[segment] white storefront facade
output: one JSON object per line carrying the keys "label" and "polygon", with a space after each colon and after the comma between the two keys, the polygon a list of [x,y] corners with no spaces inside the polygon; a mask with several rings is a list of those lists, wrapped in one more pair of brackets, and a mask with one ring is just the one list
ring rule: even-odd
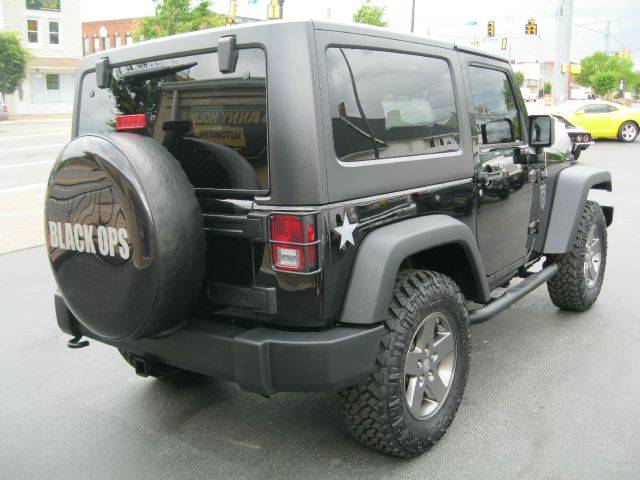
{"label": "white storefront facade", "polygon": [[18,91],[6,98],[10,113],[24,114],[67,113],[72,112],[75,78],[78,68],[79,59],[82,55],[82,40],[80,10],[80,0],[1,0],[0,5],[0,31],[17,32],[23,44],[32,54],[27,71],[27,76]]}

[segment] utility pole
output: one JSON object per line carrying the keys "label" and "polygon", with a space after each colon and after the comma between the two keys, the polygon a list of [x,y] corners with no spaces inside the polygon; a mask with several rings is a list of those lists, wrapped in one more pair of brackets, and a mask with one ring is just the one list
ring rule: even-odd
{"label": "utility pole", "polygon": [[609,53],[610,43],[610,36],[611,20],[607,20],[606,25],[604,40],[605,40],[605,45],[604,50],[607,55]]}
{"label": "utility pole", "polygon": [[556,54],[554,63],[552,93],[553,105],[557,105],[563,103],[567,100],[568,80],[570,60],[571,34],[572,30],[573,0],[559,0],[559,5],[556,11]]}
{"label": "utility pole", "polygon": [[411,33],[414,33],[415,14],[415,0],[412,0],[412,5],[411,24]]}

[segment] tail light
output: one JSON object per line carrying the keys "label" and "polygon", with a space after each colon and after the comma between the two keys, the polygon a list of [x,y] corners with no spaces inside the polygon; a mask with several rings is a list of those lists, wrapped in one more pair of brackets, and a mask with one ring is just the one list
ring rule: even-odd
{"label": "tail light", "polygon": [[270,240],[271,246],[272,264],[273,270],[302,273],[313,273],[317,271],[318,255],[317,248],[318,244],[314,214],[299,215],[295,214],[272,214],[271,219],[271,236]]}
{"label": "tail light", "polygon": [[116,116],[116,130],[131,130],[146,129],[146,114],[134,114],[132,115],[122,115]]}

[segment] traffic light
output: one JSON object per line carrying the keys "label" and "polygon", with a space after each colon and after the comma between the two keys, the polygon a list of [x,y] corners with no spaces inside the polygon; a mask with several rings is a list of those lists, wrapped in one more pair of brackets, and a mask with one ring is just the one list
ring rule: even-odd
{"label": "traffic light", "polygon": [[489,21],[488,23],[487,32],[487,36],[490,37],[494,37],[495,35],[495,22],[493,21]]}
{"label": "traffic light", "polygon": [[508,41],[506,37],[504,38],[502,38],[501,46],[501,50],[507,50],[507,41]]}
{"label": "traffic light", "polygon": [[267,19],[272,20],[281,18],[280,17],[280,6],[278,0],[271,0],[271,1],[268,7],[267,18]]}
{"label": "traffic light", "polygon": [[534,20],[535,19],[529,19],[526,24],[525,27],[525,34],[528,35],[537,35],[537,25]]}

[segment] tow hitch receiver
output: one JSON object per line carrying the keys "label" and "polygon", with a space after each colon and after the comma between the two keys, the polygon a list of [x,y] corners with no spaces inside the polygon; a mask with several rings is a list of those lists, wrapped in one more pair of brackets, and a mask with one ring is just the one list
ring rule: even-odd
{"label": "tow hitch receiver", "polygon": [[134,367],[136,374],[142,377],[148,377],[149,375],[148,362],[142,357],[134,356],[132,359],[132,366]]}
{"label": "tow hitch receiver", "polygon": [[70,339],[67,343],[68,348],[76,349],[83,348],[89,346],[89,341],[87,340],[82,340],[82,335],[77,335]]}

